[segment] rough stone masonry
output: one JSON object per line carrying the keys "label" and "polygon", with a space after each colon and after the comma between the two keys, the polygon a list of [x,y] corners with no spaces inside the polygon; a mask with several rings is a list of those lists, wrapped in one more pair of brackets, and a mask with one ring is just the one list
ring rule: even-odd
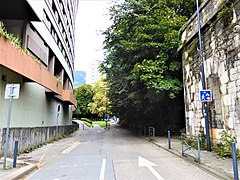
{"label": "rough stone masonry", "polygon": [[[201,27],[203,50],[203,56],[205,71],[205,75],[206,89],[212,90],[213,100],[208,103],[210,131],[210,136],[213,142],[220,138],[220,132],[224,130],[228,131],[233,136],[237,137],[238,142],[240,142],[240,67],[240,51],[239,47],[240,43],[240,4],[239,0],[205,0],[200,7]],[[205,123],[203,105],[199,97],[199,91],[202,90],[201,71],[201,61],[199,55],[199,47],[197,19],[196,12],[182,29],[182,40],[183,44],[180,49],[182,52],[183,74],[184,84],[185,108],[186,118],[186,129],[187,133],[194,134],[205,133]]]}

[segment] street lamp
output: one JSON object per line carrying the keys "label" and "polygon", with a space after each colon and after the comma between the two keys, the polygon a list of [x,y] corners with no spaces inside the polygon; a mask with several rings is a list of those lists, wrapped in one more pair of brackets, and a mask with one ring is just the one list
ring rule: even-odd
{"label": "street lamp", "polygon": [[[202,82],[202,87],[204,91],[206,88],[205,77],[204,66],[203,55],[202,44],[201,31],[200,16],[199,9],[198,0],[196,0],[197,10],[198,27],[199,43],[200,54],[201,66],[201,70],[202,74],[201,78]],[[209,126],[208,111],[207,102],[203,102],[204,108],[205,125],[206,131],[207,148],[207,151],[211,151],[211,143],[210,139]]]}

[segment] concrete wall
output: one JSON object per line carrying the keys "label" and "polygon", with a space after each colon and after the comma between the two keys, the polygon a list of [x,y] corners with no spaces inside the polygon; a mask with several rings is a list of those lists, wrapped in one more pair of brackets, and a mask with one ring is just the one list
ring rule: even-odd
{"label": "concrete wall", "polygon": [[[14,99],[12,103],[11,120],[10,127],[28,127],[47,126],[66,125],[71,125],[72,121],[72,112],[69,105],[64,103],[56,98],[51,94],[45,92],[45,88],[35,83],[31,82],[24,82],[23,77],[1,66],[0,67],[0,78],[2,75],[6,75],[6,81],[0,80],[0,128],[3,128],[7,126],[7,115],[9,100],[4,98],[5,94],[5,87],[7,83],[20,83],[20,90],[19,99]],[[58,120],[57,117],[57,107],[60,103],[60,110]]]}
{"label": "concrete wall", "polygon": [[[219,132],[226,130],[233,135],[237,137],[238,141],[240,140],[240,98],[240,51],[239,47],[240,41],[240,34],[233,31],[234,27],[238,24],[240,24],[240,5],[239,0],[236,0],[229,2],[228,6],[232,8],[232,12],[227,20],[228,24],[224,19],[227,15],[220,16],[221,12],[220,3],[224,1],[214,0],[206,0],[201,7],[201,19],[203,43],[203,54],[207,89],[212,89],[213,101],[208,103],[210,127],[210,135],[213,140],[219,139],[220,135]],[[199,90],[202,90],[201,71],[201,62],[199,56],[197,22],[196,14],[194,14],[187,24],[183,27],[182,40],[184,44],[182,48],[183,54],[182,58],[183,60],[184,87],[185,101],[186,123],[186,132],[192,134],[197,134],[200,132],[205,132],[205,123],[203,111],[203,105],[199,100]]]}
{"label": "concrete wall", "polygon": [[[22,128],[12,128],[10,129],[9,138],[9,142],[8,155],[12,155],[13,154],[14,146],[14,140],[18,138],[19,144],[19,153],[21,153],[30,148],[36,147],[37,145],[41,144],[46,143],[63,134],[67,135],[73,132],[78,129],[78,125],[68,125],[66,126],[59,126],[58,129],[58,134],[57,131],[57,127],[52,126],[46,127],[38,127],[30,128],[32,127]],[[6,140],[6,128],[0,128],[0,158],[3,154]]]}

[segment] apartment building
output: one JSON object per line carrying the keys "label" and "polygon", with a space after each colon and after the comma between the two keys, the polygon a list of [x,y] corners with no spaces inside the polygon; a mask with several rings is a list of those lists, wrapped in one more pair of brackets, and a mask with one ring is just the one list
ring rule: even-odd
{"label": "apartment building", "polygon": [[[10,125],[12,134],[10,133],[11,140],[18,137],[21,148],[28,147],[32,144],[38,144],[48,140],[60,133],[64,133],[72,130],[72,112],[76,107],[77,103],[73,93],[73,80],[75,49],[75,21],[78,4],[78,0],[2,0],[0,3],[0,18],[9,34],[11,33],[21,41],[21,47],[20,49],[0,34],[0,149],[5,141],[4,133],[7,123],[7,115],[9,99],[5,99],[6,84],[20,84],[20,91],[18,99],[14,99],[12,103],[11,120]],[[34,141],[29,142],[27,137],[31,137]]]}

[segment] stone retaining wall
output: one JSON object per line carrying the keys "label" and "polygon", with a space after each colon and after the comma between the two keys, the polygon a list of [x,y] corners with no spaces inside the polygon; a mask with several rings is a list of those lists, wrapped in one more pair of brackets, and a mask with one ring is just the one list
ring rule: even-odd
{"label": "stone retaining wall", "polygon": [[[236,136],[239,142],[240,138],[240,75],[240,33],[234,31],[235,27],[240,24],[240,4],[239,0],[206,0],[201,6],[200,15],[201,13],[201,27],[203,47],[203,55],[205,70],[206,88],[212,90],[213,98],[212,102],[208,103],[210,127],[210,135],[213,141],[214,140],[220,139],[220,131],[227,130],[232,135]],[[203,104],[199,99],[199,91],[202,90],[201,71],[201,62],[199,56],[199,49],[197,25],[196,12],[182,29],[182,38],[183,46],[179,49],[183,52],[182,54],[184,86],[186,121],[186,132],[196,135],[200,133],[205,133],[205,122],[203,108]],[[224,11],[227,6],[229,9],[228,14]],[[225,7],[220,5],[222,3],[228,3]]]}

